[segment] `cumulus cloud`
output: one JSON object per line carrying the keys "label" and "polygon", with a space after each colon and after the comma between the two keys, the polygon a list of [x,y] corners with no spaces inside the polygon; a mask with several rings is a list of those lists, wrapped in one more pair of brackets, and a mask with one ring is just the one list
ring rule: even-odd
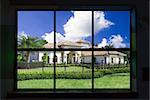
{"label": "cumulus cloud", "polygon": [[105,38],[103,38],[101,43],[98,44],[99,49],[100,48],[104,47],[108,45],[107,39]]}
{"label": "cumulus cloud", "polygon": [[[92,36],[92,12],[90,11],[71,11],[72,14],[73,12],[73,16],[70,17],[67,22],[63,25],[64,31],[65,33],[63,35],[60,33],[56,33],[56,42],[59,42],[65,40],[76,41],[80,39],[86,38],[87,37]],[[107,28],[112,25],[114,25],[114,23],[106,19],[105,16],[104,12],[100,11],[95,11],[94,14],[94,31],[95,33],[105,28]],[[49,42],[53,42],[54,40],[54,32],[50,32],[52,33],[46,33],[41,37],[44,39],[48,41]]]}
{"label": "cumulus cloud", "polygon": [[[50,33],[45,33],[42,37],[43,39],[50,43],[53,43],[54,41],[54,32],[53,31]],[[64,40],[66,38],[61,34],[56,32],[56,42],[59,42]]]}
{"label": "cumulus cloud", "polygon": [[112,25],[114,25],[114,23],[110,21],[105,18],[105,15],[103,11],[94,11],[94,33],[96,33],[101,30],[109,27]]}
{"label": "cumulus cloud", "polygon": [[[66,23],[66,24],[63,25],[65,33],[66,34],[64,34],[67,39],[71,40],[75,40],[87,37],[92,35],[92,12],[90,11],[72,11],[73,15]],[[114,25],[114,23],[110,21],[108,21],[105,17],[105,16],[104,12],[100,11],[95,11],[94,14],[94,33],[95,33],[105,28],[107,28],[112,25]]]}
{"label": "cumulus cloud", "polygon": [[110,38],[110,40],[111,46],[112,44],[114,48],[125,48],[126,46],[125,42],[124,44],[123,41],[123,37],[122,39],[121,35],[117,34],[119,35],[112,35]]}
{"label": "cumulus cloud", "polygon": [[90,21],[92,21],[91,14],[92,16],[92,12],[90,11],[72,11],[73,15],[74,16],[69,17],[71,18],[66,22],[67,23],[63,25],[65,33],[66,34],[64,34],[66,38],[70,40],[74,39],[74,40],[85,37],[91,36],[92,32],[91,27],[92,29],[92,24],[91,26],[92,22]]}
{"label": "cumulus cloud", "polygon": [[101,43],[98,44],[99,49],[100,48],[104,47],[108,45],[111,45],[115,48],[124,48],[128,46],[124,43],[123,42],[123,37],[122,39],[121,35],[117,34],[119,35],[111,35],[108,41],[107,40],[106,38],[103,38]]}

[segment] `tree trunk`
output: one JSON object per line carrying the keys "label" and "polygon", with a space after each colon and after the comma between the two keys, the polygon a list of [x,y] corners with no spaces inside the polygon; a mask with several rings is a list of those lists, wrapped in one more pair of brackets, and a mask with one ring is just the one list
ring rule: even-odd
{"label": "tree trunk", "polygon": [[30,67],[29,65],[30,61],[30,51],[27,51],[27,69],[31,68]]}

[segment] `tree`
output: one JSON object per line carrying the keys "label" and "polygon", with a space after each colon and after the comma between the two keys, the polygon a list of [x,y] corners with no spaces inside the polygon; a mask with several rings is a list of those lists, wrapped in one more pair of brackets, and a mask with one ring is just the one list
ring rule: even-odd
{"label": "tree", "polygon": [[42,57],[43,63],[46,64],[48,63],[48,53],[47,55],[46,51]]}
{"label": "tree", "polygon": [[23,52],[20,51],[17,55],[17,60],[18,62],[22,62],[25,61],[25,56],[24,58]]}
{"label": "tree", "polygon": [[113,45],[109,45],[111,44],[107,45],[104,47],[106,49],[113,48]]}
{"label": "tree", "polygon": [[49,58],[48,60],[48,55],[46,51],[42,57],[43,64],[42,71],[44,71],[44,67],[47,66],[48,62]]}
{"label": "tree", "polygon": [[[39,48],[44,47],[42,46],[48,42],[45,40],[39,39],[41,38],[35,37],[36,38],[29,36],[22,36],[18,38],[18,48]],[[30,51],[26,51],[26,62],[29,63],[30,61],[30,54],[31,56]],[[29,69],[29,64],[27,66]]]}

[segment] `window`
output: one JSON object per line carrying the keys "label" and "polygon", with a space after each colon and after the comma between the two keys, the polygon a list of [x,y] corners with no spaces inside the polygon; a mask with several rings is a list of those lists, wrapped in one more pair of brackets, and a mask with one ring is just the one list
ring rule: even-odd
{"label": "window", "polygon": [[[18,11],[18,37],[17,54],[18,52],[17,61],[17,89],[51,89],[51,91],[60,89],[67,90],[76,90],[78,91],[82,89],[90,91],[94,90],[107,89],[131,89],[131,85],[133,85],[130,80],[131,76],[130,69],[132,67],[130,63],[125,65],[125,60],[129,61],[131,49],[131,34],[130,25],[131,19],[130,17],[131,11],[109,11],[97,10],[99,11],[77,10],[59,11]],[[32,55],[32,51],[37,55]],[[32,62],[35,58],[37,62]],[[30,58],[34,58],[33,60]]]}

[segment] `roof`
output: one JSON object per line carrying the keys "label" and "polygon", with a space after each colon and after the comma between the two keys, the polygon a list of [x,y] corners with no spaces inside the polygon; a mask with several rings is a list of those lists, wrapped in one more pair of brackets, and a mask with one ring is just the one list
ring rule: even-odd
{"label": "roof", "polygon": [[48,43],[43,46],[45,48],[54,48],[54,44],[52,43]]}
{"label": "roof", "polygon": [[[83,47],[83,45],[75,42],[67,41],[64,41],[56,43],[56,48],[58,48],[62,46],[66,46],[77,47],[81,47],[79,48]],[[54,48],[54,43],[48,43],[43,46],[45,48]]]}
{"label": "roof", "polygon": [[[127,54],[117,51],[94,51],[94,55],[97,56],[111,55],[116,55],[127,56]],[[90,51],[82,51],[82,56],[92,56],[92,52]]]}
{"label": "roof", "polygon": [[90,42],[82,39],[79,40],[75,42],[78,43],[83,43],[90,44]]}
{"label": "roof", "polygon": [[60,42],[59,41],[58,46],[71,46],[82,47],[82,45],[75,42],[69,41],[62,41],[64,42]]}

